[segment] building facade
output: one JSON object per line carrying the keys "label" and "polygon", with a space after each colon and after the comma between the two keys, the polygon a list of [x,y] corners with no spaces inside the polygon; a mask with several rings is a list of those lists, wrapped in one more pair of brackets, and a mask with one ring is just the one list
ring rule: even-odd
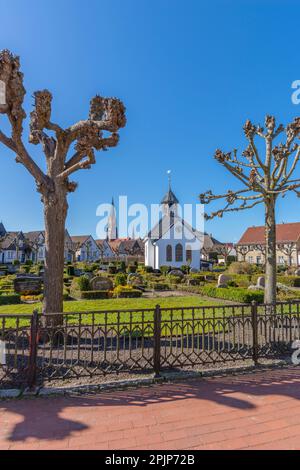
{"label": "building facade", "polygon": [[[295,266],[300,266],[300,223],[287,223],[285,224],[278,224],[276,227],[276,240],[277,244],[276,248],[276,260],[278,265]],[[236,247],[238,261],[245,261],[251,264],[265,264],[265,226],[260,226],[258,227],[249,227],[242,236]]]}
{"label": "building facade", "polygon": [[188,265],[192,268],[199,270],[201,262],[201,251],[204,239],[204,235],[194,229],[178,215],[178,206],[179,202],[172,190],[169,183],[169,190],[161,202],[161,207],[163,216],[153,229],[150,231],[144,241],[145,251],[145,265],[159,270],[161,266],[167,266],[179,268],[183,265]]}

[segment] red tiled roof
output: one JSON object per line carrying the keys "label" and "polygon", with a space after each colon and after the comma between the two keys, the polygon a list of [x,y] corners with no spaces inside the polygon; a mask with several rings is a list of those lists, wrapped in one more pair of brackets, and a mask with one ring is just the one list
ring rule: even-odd
{"label": "red tiled roof", "polygon": [[[295,242],[299,240],[300,236],[300,222],[296,223],[292,223],[280,224],[276,225],[276,231],[277,243],[290,242]],[[265,227],[263,226],[258,227],[250,227],[247,229],[238,243],[238,245],[265,244]]]}

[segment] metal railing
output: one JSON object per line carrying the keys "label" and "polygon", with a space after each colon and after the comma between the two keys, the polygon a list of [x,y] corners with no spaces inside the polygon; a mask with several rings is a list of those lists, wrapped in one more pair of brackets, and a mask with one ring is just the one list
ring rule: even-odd
{"label": "metal railing", "polygon": [[272,306],[252,304],[175,308],[162,308],[158,305],[155,309],[120,310],[39,315],[36,311],[31,315],[0,315],[0,345],[5,349],[0,366],[0,388],[23,387],[33,387],[44,382],[62,379],[75,379],[115,373],[137,373],[154,372],[158,376],[162,370],[210,367],[236,361],[253,360],[256,365],[260,358],[279,358],[290,354],[292,343],[300,338],[300,302],[282,302]]}

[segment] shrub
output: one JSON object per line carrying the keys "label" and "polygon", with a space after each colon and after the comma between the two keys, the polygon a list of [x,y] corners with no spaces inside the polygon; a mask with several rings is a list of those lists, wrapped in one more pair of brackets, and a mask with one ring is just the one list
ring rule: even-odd
{"label": "shrub", "polygon": [[137,266],[135,265],[129,265],[128,270],[127,269],[128,273],[136,273],[137,269]]}
{"label": "shrub", "polygon": [[179,276],[168,275],[168,282],[169,280],[170,284],[174,284],[177,285],[181,283],[182,282],[182,278],[178,277]]}
{"label": "shrub", "polygon": [[150,286],[153,290],[158,291],[165,291],[169,290],[169,285],[167,283],[163,283],[156,282],[152,283],[151,282]]}
{"label": "shrub", "polygon": [[259,303],[263,303],[264,299],[264,291],[250,291],[246,289],[242,288],[229,287],[221,289],[210,285],[205,285],[207,286],[200,287],[199,290],[202,294],[211,297],[218,298],[226,300],[235,301],[241,303],[251,303],[252,301],[256,301]]}
{"label": "shrub", "polygon": [[119,286],[115,288],[113,292],[113,297],[118,298],[134,298],[141,297],[142,293],[143,292],[137,289],[134,289],[130,286]]}
{"label": "shrub", "polygon": [[144,266],[143,271],[144,269],[144,272],[148,273],[152,273],[153,272],[153,268],[150,266]]}
{"label": "shrub", "polygon": [[33,261],[29,259],[27,260],[26,260],[24,264],[26,265],[24,266],[32,266],[33,265]]}
{"label": "shrub", "polygon": [[109,274],[116,274],[117,270],[117,267],[113,264],[109,264],[108,269]]}
{"label": "shrub", "polygon": [[181,271],[185,274],[189,274],[190,270],[190,266],[188,265],[182,265],[180,269],[181,269]]}
{"label": "shrub", "polygon": [[81,299],[84,300],[103,299],[108,299],[109,297],[109,291],[81,291],[80,296]]}
{"label": "shrub", "polygon": [[232,262],[228,269],[228,273],[231,274],[249,274],[253,273],[254,269],[253,265],[250,264],[246,262]]}
{"label": "shrub", "polygon": [[119,269],[121,273],[126,273],[126,265],[125,261],[121,261],[119,265]]}
{"label": "shrub", "polygon": [[19,266],[20,265],[20,261],[17,259],[13,260],[13,264],[12,262],[13,266]]}
{"label": "shrub", "polygon": [[167,275],[170,270],[170,267],[165,265],[162,265],[160,268],[160,270],[163,275]]}
{"label": "shrub", "polygon": [[75,270],[74,266],[69,265],[68,267],[67,265],[67,275],[70,276],[74,276],[75,274]]}
{"label": "shrub", "polygon": [[76,297],[80,296],[80,292],[87,291],[91,290],[90,289],[90,284],[89,280],[87,276],[80,276],[82,277],[75,278],[73,279],[70,290],[71,294],[71,295]]}
{"label": "shrub", "polygon": [[125,286],[127,283],[127,275],[124,273],[118,273],[115,277],[115,286]]}
{"label": "shrub", "polygon": [[278,276],[277,279],[278,282],[290,287],[300,287],[300,277],[296,276]]}
{"label": "shrub", "polygon": [[16,294],[11,294],[7,295],[0,295],[0,305],[8,305],[19,304],[21,300],[20,295]]}

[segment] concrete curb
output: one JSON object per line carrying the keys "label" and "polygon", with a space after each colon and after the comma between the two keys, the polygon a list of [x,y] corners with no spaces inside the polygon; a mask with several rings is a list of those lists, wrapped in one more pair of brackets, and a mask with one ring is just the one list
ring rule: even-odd
{"label": "concrete curb", "polygon": [[248,366],[223,369],[211,369],[200,371],[165,372],[159,377],[153,377],[138,379],[130,379],[121,381],[117,381],[99,384],[70,386],[56,388],[48,387],[38,387],[34,390],[11,389],[5,390],[0,390],[0,399],[14,399],[39,397],[62,396],[92,394],[115,390],[122,390],[130,388],[135,388],[177,381],[183,381],[189,379],[194,379],[214,377],[222,377],[230,375],[241,375],[259,372],[266,370],[283,368],[288,367],[299,367],[293,366],[285,361],[280,361],[275,364],[269,364],[254,366]]}

